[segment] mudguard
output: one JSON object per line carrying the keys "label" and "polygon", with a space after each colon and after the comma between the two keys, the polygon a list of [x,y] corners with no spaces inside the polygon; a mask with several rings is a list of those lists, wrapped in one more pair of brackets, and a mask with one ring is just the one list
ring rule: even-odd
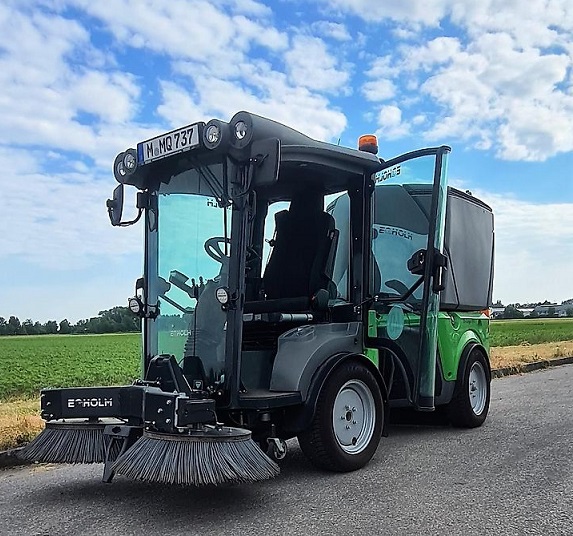
{"label": "mudguard", "polygon": [[278,350],[274,361],[270,385],[270,391],[301,392],[303,402],[307,398],[311,382],[316,373],[328,359],[337,354],[356,354],[362,352],[362,324],[358,322],[319,324],[300,326],[288,331],[281,335],[278,340]]}

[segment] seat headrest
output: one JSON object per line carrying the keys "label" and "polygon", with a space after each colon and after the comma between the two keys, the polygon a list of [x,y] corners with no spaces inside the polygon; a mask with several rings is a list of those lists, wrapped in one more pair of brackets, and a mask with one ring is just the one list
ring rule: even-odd
{"label": "seat headrest", "polygon": [[322,195],[320,192],[309,190],[310,191],[298,192],[293,196],[290,205],[289,212],[297,214],[311,213],[314,214],[324,211],[324,200]]}

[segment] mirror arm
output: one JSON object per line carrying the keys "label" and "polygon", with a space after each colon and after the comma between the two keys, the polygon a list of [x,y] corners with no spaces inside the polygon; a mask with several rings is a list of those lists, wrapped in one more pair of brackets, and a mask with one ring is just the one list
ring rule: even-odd
{"label": "mirror arm", "polygon": [[118,225],[118,226],[123,227],[129,226],[134,224],[138,222],[140,219],[143,213],[143,209],[141,208],[139,209],[138,210],[138,214],[135,219],[125,222],[120,222]]}

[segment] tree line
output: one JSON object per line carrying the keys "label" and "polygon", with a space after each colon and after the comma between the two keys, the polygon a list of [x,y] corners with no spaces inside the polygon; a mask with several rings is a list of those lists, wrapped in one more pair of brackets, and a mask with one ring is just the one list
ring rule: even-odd
{"label": "tree line", "polygon": [[17,316],[11,316],[7,319],[0,316],[0,335],[29,335],[52,334],[83,334],[90,333],[95,334],[125,332],[134,332],[140,330],[140,318],[133,314],[128,307],[117,306],[111,309],[99,312],[97,317],[80,320],[74,324],[65,319],[60,321],[50,320],[44,323],[27,319],[22,322]]}

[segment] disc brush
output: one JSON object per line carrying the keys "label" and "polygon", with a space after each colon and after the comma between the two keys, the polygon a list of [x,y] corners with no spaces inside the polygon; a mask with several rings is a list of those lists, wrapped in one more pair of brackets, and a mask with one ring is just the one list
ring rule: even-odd
{"label": "disc brush", "polygon": [[[24,460],[49,463],[65,463],[80,464],[103,463],[105,459],[105,452],[108,440],[104,435],[105,422],[98,422],[84,421],[80,422],[50,422],[46,423],[44,430],[33,440],[19,452],[18,456]],[[110,450],[110,459],[114,459],[119,452],[120,446],[113,441]]]}
{"label": "disc brush", "polygon": [[115,472],[134,479],[169,484],[191,485],[198,486],[210,484],[215,485],[228,482],[249,482],[269,479],[279,474],[279,467],[252,441],[250,431],[238,428],[206,425],[200,430],[194,430],[179,434],[169,434],[145,431],[142,437],[137,440],[134,445],[117,459],[114,465]]}

